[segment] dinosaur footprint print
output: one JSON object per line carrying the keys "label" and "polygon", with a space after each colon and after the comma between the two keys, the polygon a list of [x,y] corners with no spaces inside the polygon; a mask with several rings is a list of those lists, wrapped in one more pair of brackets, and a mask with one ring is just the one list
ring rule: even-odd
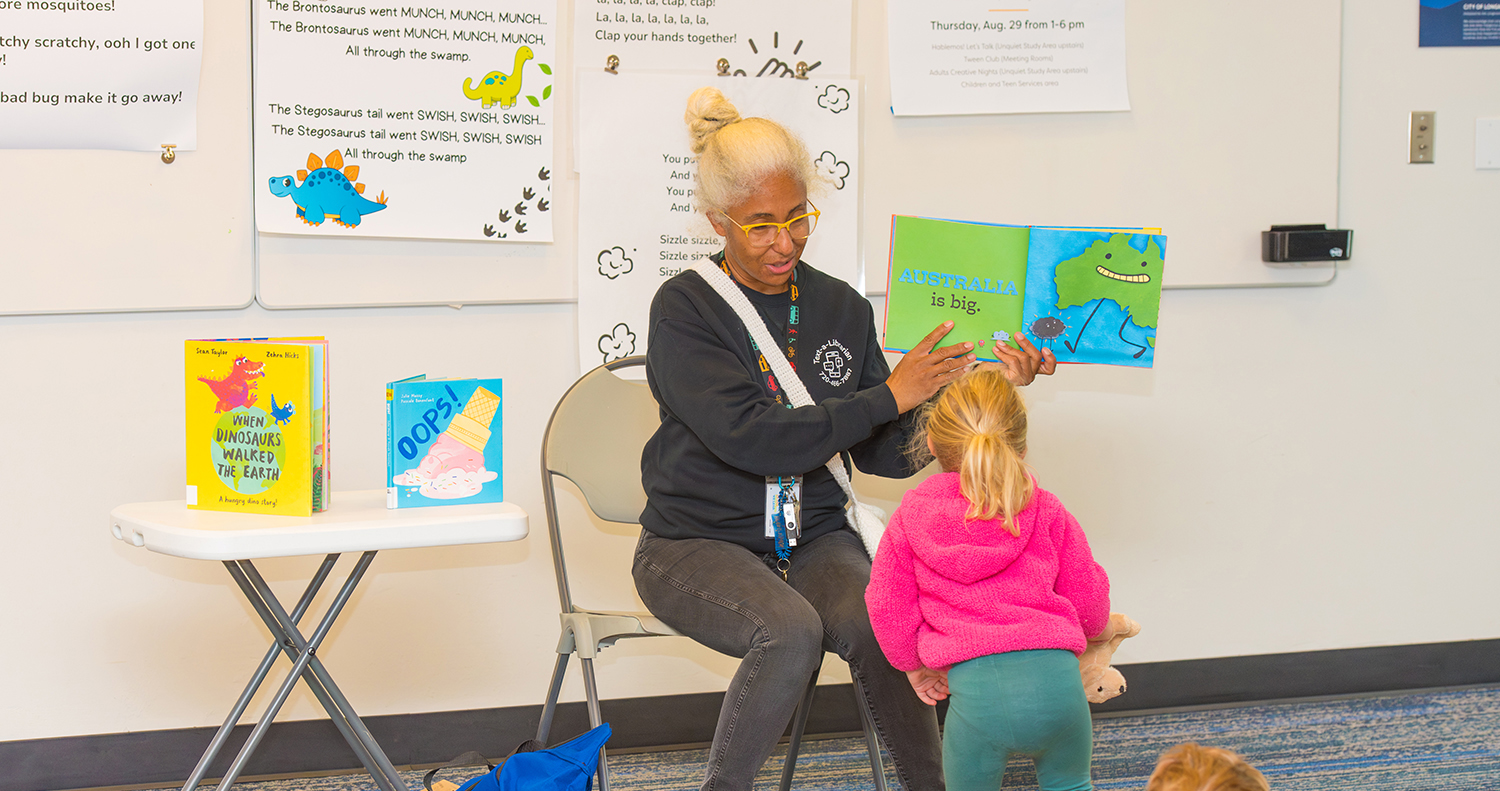
{"label": "dinosaur footprint print", "polygon": [[551,171],[544,166],[537,172],[537,181],[535,185],[523,187],[519,192],[521,200],[510,206],[499,209],[496,215],[500,225],[486,224],[483,229],[484,235],[497,241],[510,238],[510,233],[525,234],[528,230],[528,222],[532,216],[532,212],[538,213],[550,211],[551,201],[543,195],[550,194],[551,184]]}

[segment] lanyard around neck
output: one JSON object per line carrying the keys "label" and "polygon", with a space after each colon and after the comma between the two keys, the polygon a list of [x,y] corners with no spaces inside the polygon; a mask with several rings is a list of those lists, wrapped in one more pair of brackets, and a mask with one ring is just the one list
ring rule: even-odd
{"label": "lanyard around neck", "polygon": [[[796,269],[794,267],[792,280],[789,284],[789,294],[790,298],[785,356],[795,372],[797,365],[797,358],[796,354],[799,331],[800,309],[798,304],[799,292]],[[785,398],[782,389],[771,370],[769,363],[751,336],[750,342],[758,357],[757,364],[769,389],[778,403],[792,409],[792,404]],[[721,257],[718,263],[721,270],[733,280],[734,276],[725,257]]]}

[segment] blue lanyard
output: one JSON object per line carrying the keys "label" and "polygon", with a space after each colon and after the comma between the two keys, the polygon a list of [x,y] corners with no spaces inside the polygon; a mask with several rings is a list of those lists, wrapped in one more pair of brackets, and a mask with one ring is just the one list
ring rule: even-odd
{"label": "blue lanyard", "polygon": [[791,551],[785,515],[788,505],[795,511],[796,507],[796,499],[793,494],[794,477],[790,484],[784,476],[778,476],[777,481],[779,489],[774,512],[771,516],[774,531],[775,549],[777,560],[776,569],[786,581],[790,566],[790,557]]}
{"label": "blue lanyard", "polygon": [[[785,516],[787,505],[795,511],[798,506],[794,491],[795,477],[777,476],[777,482],[779,490],[771,516],[777,561],[776,568],[783,578],[787,579],[790,566],[791,546]],[[795,372],[800,313],[797,302],[800,296],[795,269],[789,287],[790,295],[786,357]],[[764,355],[752,337],[750,341],[752,349],[758,354],[758,366],[764,377],[767,385],[777,402],[790,409],[795,407],[784,397],[782,389],[774,376]],[[733,275],[723,256],[716,260],[720,268],[733,279]]]}

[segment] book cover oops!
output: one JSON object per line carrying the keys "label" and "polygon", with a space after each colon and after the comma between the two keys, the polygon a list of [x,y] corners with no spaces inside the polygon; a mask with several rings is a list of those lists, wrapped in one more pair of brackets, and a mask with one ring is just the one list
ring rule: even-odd
{"label": "book cover oops!", "polygon": [[388,436],[387,507],[396,508],[456,504],[499,502],[503,500],[501,427],[502,379],[457,379],[427,380],[420,376],[387,385],[387,428]]}

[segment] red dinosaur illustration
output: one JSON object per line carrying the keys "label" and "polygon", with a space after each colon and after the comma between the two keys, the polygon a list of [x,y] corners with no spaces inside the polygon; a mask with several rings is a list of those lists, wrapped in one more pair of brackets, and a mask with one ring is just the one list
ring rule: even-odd
{"label": "red dinosaur illustration", "polygon": [[264,376],[264,363],[255,363],[243,356],[235,359],[230,373],[221,380],[214,380],[199,376],[198,380],[207,384],[218,398],[215,413],[227,412],[237,407],[250,407],[256,402],[255,390],[257,379]]}

